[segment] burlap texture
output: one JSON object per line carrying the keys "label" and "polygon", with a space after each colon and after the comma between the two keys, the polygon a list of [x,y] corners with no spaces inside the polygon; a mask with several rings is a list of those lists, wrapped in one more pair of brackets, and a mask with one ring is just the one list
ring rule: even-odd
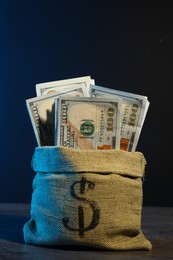
{"label": "burlap texture", "polygon": [[78,150],[62,147],[36,147],[32,160],[32,164],[33,170],[36,174],[33,183],[33,191],[31,205],[30,219],[24,226],[24,238],[26,243],[41,245],[55,246],[68,245],[79,245],[112,250],[150,250],[152,246],[149,240],[145,238],[141,229],[141,216],[143,196],[142,183],[142,179],[145,169],[146,161],[142,153],[138,152],[128,152],[121,150]]}

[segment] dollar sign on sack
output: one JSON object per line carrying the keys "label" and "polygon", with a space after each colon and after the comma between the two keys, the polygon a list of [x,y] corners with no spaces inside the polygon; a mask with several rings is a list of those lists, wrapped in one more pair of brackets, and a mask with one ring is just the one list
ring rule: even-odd
{"label": "dollar sign on sack", "polygon": [[74,182],[71,186],[71,196],[75,199],[85,203],[89,203],[90,207],[92,211],[92,218],[90,224],[87,226],[85,226],[84,219],[84,209],[80,204],[78,207],[78,223],[79,227],[78,228],[74,228],[69,226],[69,219],[68,217],[64,217],[62,220],[64,226],[68,229],[72,231],[78,231],[81,238],[85,236],[84,235],[85,232],[95,228],[99,223],[100,214],[100,210],[96,207],[96,203],[95,202],[85,198],[78,196],[75,192],[75,186],[80,184],[79,189],[80,187],[79,191],[81,195],[85,194],[86,186],[87,185],[89,189],[93,189],[95,187],[95,183],[91,181],[86,180],[85,176],[84,178],[83,176],[80,181],[78,181]]}

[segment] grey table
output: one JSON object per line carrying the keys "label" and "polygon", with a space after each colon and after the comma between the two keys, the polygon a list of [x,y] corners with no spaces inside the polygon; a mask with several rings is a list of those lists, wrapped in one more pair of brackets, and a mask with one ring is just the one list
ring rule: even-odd
{"label": "grey table", "polygon": [[78,259],[82,260],[103,259],[111,260],[116,259],[128,259],[173,259],[173,208],[165,207],[143,207],[142,216],[142,229],[144,234],[151,242],[153,246],[152,251],[127,251],[123,252],[119,251],[101,251],[92,249],[80,248],[80,249],[71,247],[66,249],[62,248],[50,248],[24,244],[23,236],[23,226],[30,217],[30,204],[12,204],[0,203],[0,260],[7,259],[26,259],[30,260],[35,259],[39,260],[50,259],[48,260],[57,259],[68,259],[73,260]]}

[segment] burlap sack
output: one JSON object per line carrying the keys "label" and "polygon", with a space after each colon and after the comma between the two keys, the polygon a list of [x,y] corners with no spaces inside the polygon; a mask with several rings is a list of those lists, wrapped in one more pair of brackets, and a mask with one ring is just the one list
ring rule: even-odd
{"label": "burlap sack", "polygon": [[116,250],[151,250],[151,244],[145,237],[141,229],[141,215],[143,194],[142,189],[142,179],[146,162],[142,153],[138,152],[128,152],[121,150],[78,150],[62,147],[37,147],[33,155],[32,164],[33,169],[36,173],[33,183],[33,191],[31,205],[30,220],[26,222],[23,229],[25,242],[31,244],[52,246],[69,245],[79,245],[103,249]]}

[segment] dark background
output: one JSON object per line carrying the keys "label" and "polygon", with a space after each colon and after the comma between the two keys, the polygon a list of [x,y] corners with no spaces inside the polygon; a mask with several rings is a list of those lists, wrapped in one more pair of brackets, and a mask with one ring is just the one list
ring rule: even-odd
{"label": "dark background", "polygon": [[148,96],[150,105],[140,138],[137,149],[143,153],[147,161],[145,181],[143,186],[144,192],[144,205],[151,206],[173,206],[172,189],[173,178],[172,161],[172,113],[173,59],[173,5],[163,2],[162,4],[151,2],[147,4],[140,1],[133,2],[112,0],[98,1],[62,1],[41,1],[5,0],[0,2],[0,92],[1,96],[0,117],[1,122],[0,133],[1,140],[0,153],[0,202],[30,202],[32,191],[32,182],[34,175],[31,169],[31,159],[36,145],[36,141],[26,107],[25,100],[36,96],[35,84],[50,81],[90,75],[99,85]]}

